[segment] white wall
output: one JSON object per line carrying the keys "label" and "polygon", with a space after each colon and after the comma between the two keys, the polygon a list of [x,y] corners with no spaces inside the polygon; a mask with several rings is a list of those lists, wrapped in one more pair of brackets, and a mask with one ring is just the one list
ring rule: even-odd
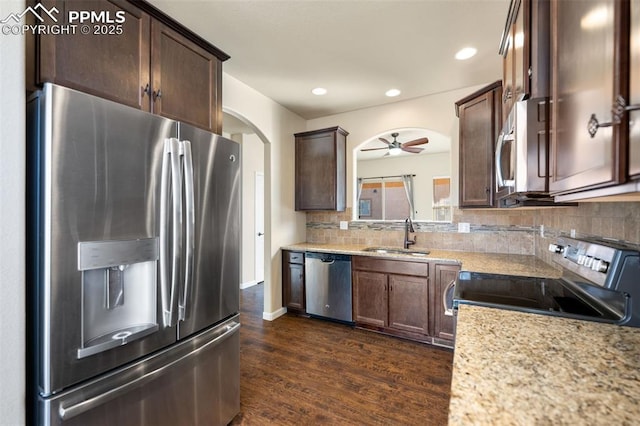
{"label": "white wall", "polygon": [[414,208],[417,212],[415,220],[433,220],[432,202],[433,198],[433,177],[450,176],[450,152],[423,155],[411,155],[373,160],[359,161],[357,165],[357,177],[364,177],[395,176],[405,174],[414,174]]}
{"label": "white wall", "polygon": [[347,139],[347,206],[353,206],[354,190],[355,179],[353,174],[354,162],[353,149],[376,135],[400,128],[423,128],[435,131],[451,138],[452,143],[451,156],[452,200],[453,204],[457,206],[458,194],[458,119],[455,114],[455,102],[474,92],[485,85],[479,85],[389,104],[320,118],[307,121],[307,130],[319,129],[339,125],[350,133]]}
{"label": "white wall", "polygon": [[306,130],[305,120],[266,97],[235,78],[223,73],[223,109],[246,122],[251,123],[258,131],[260,138],[269,142],[264,145],[265,167],[265,245],[268,253],[265,262],[264,313],[265,319],[271,319],[283,314],[281,280],[281,261],[280,246],[305,241],[306,235],[306,214],[294,211],[294,133]]}
{"label": "white wall", "polygon": [[[0,316],[0,401],[0,425],[20,425],[25,423],[25,236],[24,228],[25,212],[25,85],[24,74],[25,58],[24,37],[9,35],[0,35],[0,128],[0,233],[2,240],[0,247],[0,300],[2,306]],[[22,0],[2,0],[0,4],[0,17],[4,18],[10,13],[18,13],[24,10],[26,3]]]}

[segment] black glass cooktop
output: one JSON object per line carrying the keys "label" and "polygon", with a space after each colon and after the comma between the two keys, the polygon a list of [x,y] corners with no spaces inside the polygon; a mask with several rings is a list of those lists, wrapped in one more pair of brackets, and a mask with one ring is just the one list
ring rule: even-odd
{"label": "black glass cooktop", "polygon": [[454,308],[461,304],[469,304],[543,314],[589,320],[618,323],[624,319],[626,310],[626,299],[624,294],[608,290],[586,283],[564,279],[551,279],[480,273],[463,272],[460,275],[453,294]]}

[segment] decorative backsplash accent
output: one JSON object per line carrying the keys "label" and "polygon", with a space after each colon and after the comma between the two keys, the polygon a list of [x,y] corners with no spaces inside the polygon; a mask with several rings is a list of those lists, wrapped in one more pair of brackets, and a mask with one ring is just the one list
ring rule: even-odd
{"label": "decorative backsplash accent", "polygon": [[[572,229],[577,237],[602,237],[640,246],[640,202],[617,202],[613,203],[583,203],[576,207],[532,208],[528,209],[453,209],[453,223],[414,222],[417,242],[414,248],[454,250],[535,255],[550,263],[550,258],[547,254],[547,247],[560,234],[570,235]],[[317,243],[358,244],[373,246],[402,246],[404,237],[404,222],[373,222],[351,221],[351,207],[342,212],[307,212],[307,242]],[[458,233],[458,225],[462,221],[470,224],[470,233]],[[340,230],[340,221],[349,221],[349,230]]]}

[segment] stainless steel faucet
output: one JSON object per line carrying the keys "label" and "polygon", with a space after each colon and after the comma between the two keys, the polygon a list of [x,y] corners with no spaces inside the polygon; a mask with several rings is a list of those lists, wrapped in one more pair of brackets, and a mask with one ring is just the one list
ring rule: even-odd
{"label": "stainless steel faucet", "polygon": [[414,233],[415,231],[412,222],[410,218],[407,218],[405,221],[404,245],[404,249],[408,249],[410,245],[416,244],[416,237],[415,235],[413,239],[409,239],[409,232]]}

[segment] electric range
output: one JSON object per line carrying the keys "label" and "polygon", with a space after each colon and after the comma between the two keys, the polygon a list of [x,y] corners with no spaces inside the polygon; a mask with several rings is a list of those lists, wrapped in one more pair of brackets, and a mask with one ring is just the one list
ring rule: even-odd
{"label": "electric range", "polygon": [[562,237],[548,247],[553,254],[553,260],[562,270],[562,276],[558,278],[545,278],[469,272],[465,271],[460,272],[453,294],[453,307],[455,313],[460,304],[466,304],[513,310],[525,312],[609,323],[636,327],[640,327],[640,253],[637,248],[614,241],[599,239],[578,239]]}

